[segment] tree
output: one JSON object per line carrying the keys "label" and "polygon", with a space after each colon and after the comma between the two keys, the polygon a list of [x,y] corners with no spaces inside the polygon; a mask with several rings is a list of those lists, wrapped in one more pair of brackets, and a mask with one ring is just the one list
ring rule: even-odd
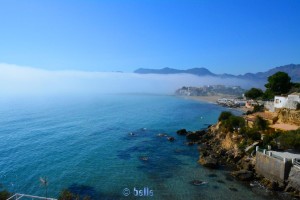
{"label": "tree", "polygon": [[278,72],[268,77],[268,83],[264,85],[267,88],[266,91],[268,93],[273,95],[271,96],[284,94],[288,93],[291,88],[292,84],[291,83],[291,79],[287,73],[283,72]]}
{"label": "tree", "polygon": [[256,100],[260,97],[262,97],[264,93],[263,92],[261,89],[256,88],[252,88],[245,93],[245,97]]}

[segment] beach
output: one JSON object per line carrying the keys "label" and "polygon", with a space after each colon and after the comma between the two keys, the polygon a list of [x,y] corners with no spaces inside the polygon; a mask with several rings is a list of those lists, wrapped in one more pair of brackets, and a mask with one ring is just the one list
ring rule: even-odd
{"label": "beach", "polygon": [[[198,101],[204,102],[208,103],[217,104],[217,100],[223,98],[231,99],[235,99],[236,97],[237,96],[223,95],[215,95],[213,96],[182,96],[182,98],[187,99]],[[232,108],[230,109],[235,109],[242,112],[247,112],[249,109],[243,106],[244,107],[240,107]]]}

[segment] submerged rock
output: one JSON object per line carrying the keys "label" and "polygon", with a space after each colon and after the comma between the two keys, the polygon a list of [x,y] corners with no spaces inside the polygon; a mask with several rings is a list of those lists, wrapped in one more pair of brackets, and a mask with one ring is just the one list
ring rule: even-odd
{"label": "submerged rock", "polygon": [[223,180],[217,180],[218,183],[226,184],[225,183]]}
{"label": "submerged rock", "polygon": [[217,177],[217,175],[215,174],[209,174],[208,177]]}
{"label": "submerged rock", "polygon": [[233,187],[229,187],[229,190],[237,192],[238,190],[237,189]]}
{"label": "submerged rock", "polygon": [[172,142],[176,139],[174,137],[167,137],[168,141]]}
{"label": "submerged rock", "polygon": [[238,170],[240,171],[236,171],[232,172],[232,175],[238,179],[242,181],[249,181],[253,180],[253,172],[246,170]]}

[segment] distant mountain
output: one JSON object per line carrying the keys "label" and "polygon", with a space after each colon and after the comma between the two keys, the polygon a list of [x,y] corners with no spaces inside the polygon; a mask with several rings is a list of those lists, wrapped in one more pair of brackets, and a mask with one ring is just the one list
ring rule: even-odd
{"label": "distant mountain", "polygon": [[243,75],[221,74],[215,74],[209,71],[208,69],[204,68],[194,68],[185,70],[181,70],[169,68],[157,69],[149,69],[141,68],[134,71],[134,73],[145,74],[183,74],[181,73],[191,74],[199,76],[211,76],[223,78],[237,78],[249,80],[267,80],[268,77],[279,71],[285,72],[289,74],[289,75],[292,79],[292,81],[299,82],[300,82],[300,64],[291,64],[282,66],[274,68],[273,68],[265,72],[251,73],[247,73]]}
{"label": "distant mountain", "polygon": [[286,65],[278,67],[273,68],[265,72],[251,73],[245,73],[247,74],[237,76],[237,77],[247,79],[266,79],[270,76],[279,71],[281,71],[287,73],[291,77],[293,81],[295,81],[299,82],[300,80],[300,64],[288,64],[290,65]]}
{"label": "distant mountain", "polygon": [[204,76],[208,75],[211,76],[215,76],[217,75],[211,72],[208,69],[204,68],[195,68],[184,70],[173,69],[171,68],[165,67],[167,68],[157,69],[150,69],[140,68],[134,71],[134,73],[145,74],[174,74],[185,73],[192,74],[200,76]]}

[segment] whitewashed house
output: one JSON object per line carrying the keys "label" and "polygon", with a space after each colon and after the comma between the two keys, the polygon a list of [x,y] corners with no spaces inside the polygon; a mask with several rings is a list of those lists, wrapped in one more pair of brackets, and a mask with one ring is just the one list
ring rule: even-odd
{"label": "whitewashed house", "polygon": [[274,108],[286,108],[290,109],[295,110],[299,108],[300,100],[300,94],[298,93],[294,93],[287,96],[288,97],[279,96],[275,96],[274,99]]}
{"label": "whitewashed house", "polygon": [[275,96],[274,99],[274,107],[277,108],[284,108],[285,105],[287,101],[287,97],[281,96]]}

